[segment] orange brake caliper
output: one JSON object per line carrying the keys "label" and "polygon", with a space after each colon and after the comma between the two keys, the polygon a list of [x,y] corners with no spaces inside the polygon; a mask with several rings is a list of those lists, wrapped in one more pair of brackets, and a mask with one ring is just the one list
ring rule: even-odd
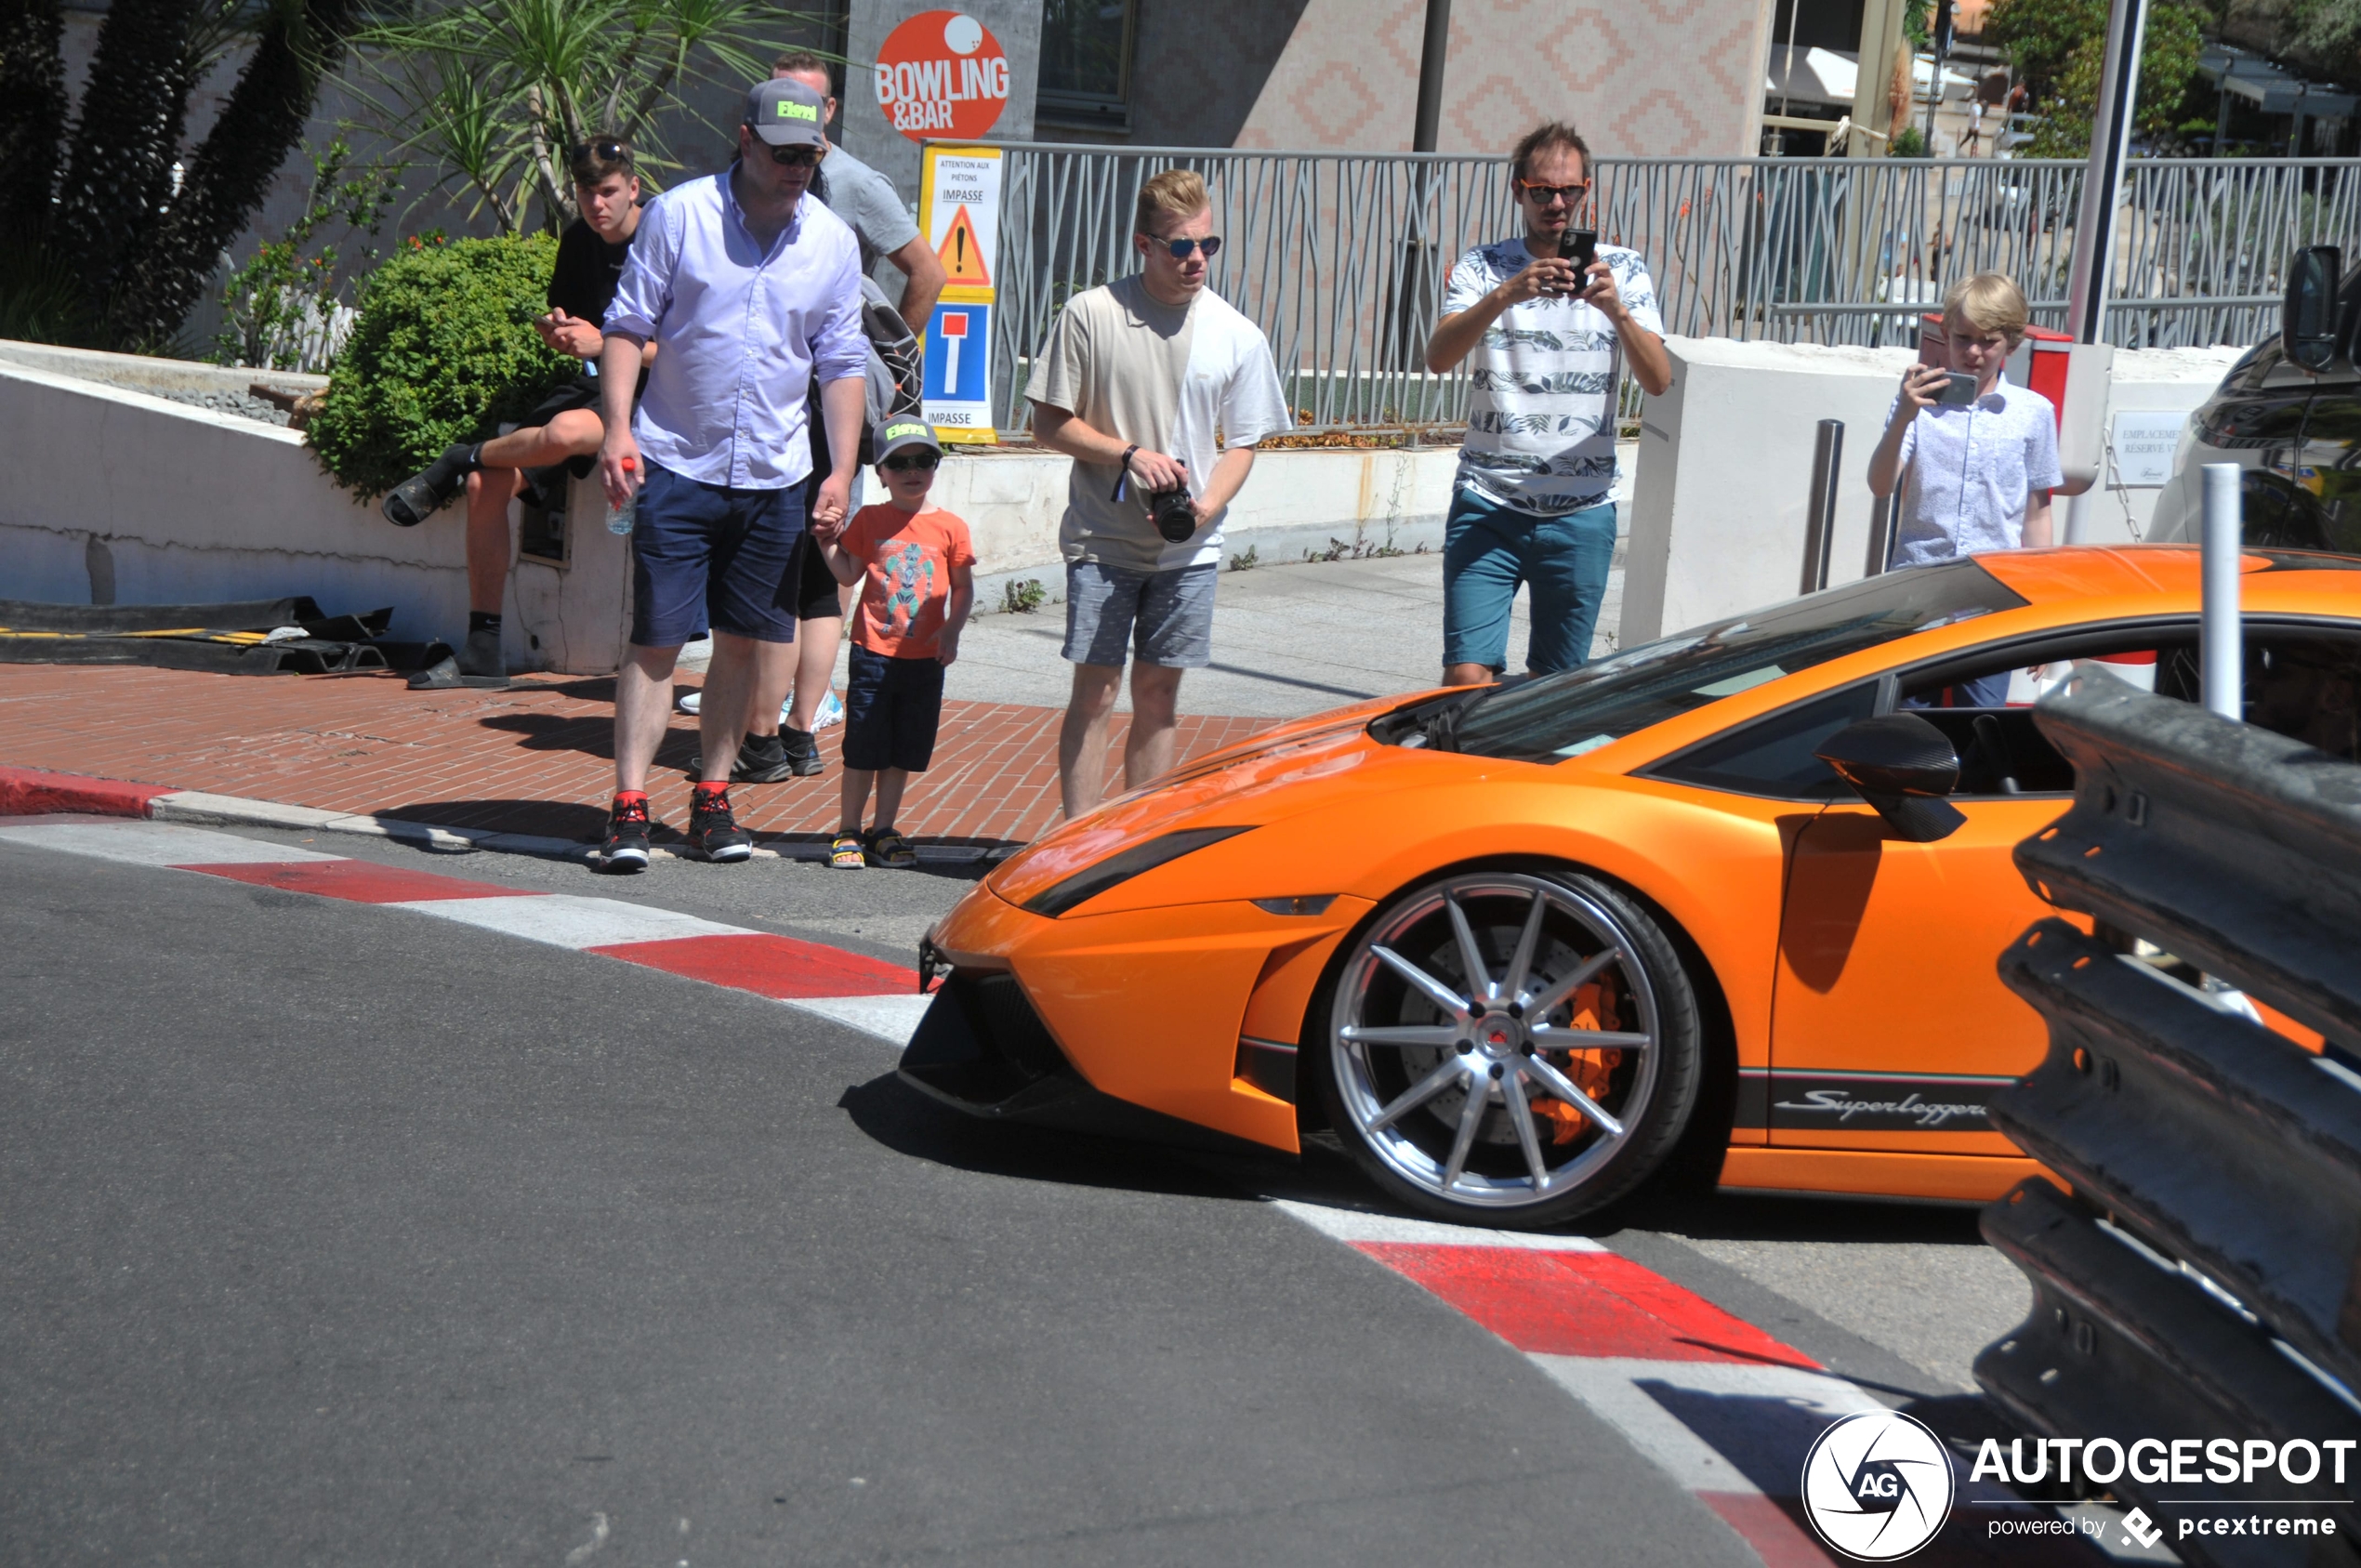
{"label": "orange brake caliper", "polygon": [[[1552,1061],[1575,1086],[1595,1100],[1604,1099],[1614,1071],[1621,1065],[1622,1052],[1616,1048],[1551,1052]],[[1571,999],[1570,1027],[1575,1030],[1616,1030],[1621,1026],[1613,997],[1603,982],[1596,982],[1578,987]],[[1576,1107],[1553,1098],[1534,1102],[1537,1127],[1554,1144],[1572,1142],[1593,1125]]]}

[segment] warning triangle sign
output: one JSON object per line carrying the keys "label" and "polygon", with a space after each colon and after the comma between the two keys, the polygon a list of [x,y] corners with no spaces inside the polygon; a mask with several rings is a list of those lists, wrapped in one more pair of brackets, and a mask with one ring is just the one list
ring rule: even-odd
{"label": "warning triangle sign", "polygon": [[947,285],[990,287],[991,280],[986,261],[967,207],[963,204],[956,210],[938,253],[945,270]]}

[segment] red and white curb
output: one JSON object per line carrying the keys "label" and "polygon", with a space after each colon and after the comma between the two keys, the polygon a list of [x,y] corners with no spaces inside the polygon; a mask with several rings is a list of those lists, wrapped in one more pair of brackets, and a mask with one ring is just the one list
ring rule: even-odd
{"label": "red and white curb", "polygon": [[1884,1405],[1792,1348],[1594,1240],[1577,1236],[1482,1230],[1278,1200],[1275,1206],[1406,1278],[1507,1341],[1726,1522],[1772,1568],[1834,1561],[1796,1517],[1803,1461],[1813,1440],[1840,1416]]}
{"label": "red and white curb", "polygon": [[917,993],[915,970],[842,949],[614,899],[536,892],[240,837],[178,824],[124,821],[0,824],[0,842],[196,874],[349,902],[393,907],[547,945],[588,953],[770,998],[901,1045],[905,1043],[930,999]]}

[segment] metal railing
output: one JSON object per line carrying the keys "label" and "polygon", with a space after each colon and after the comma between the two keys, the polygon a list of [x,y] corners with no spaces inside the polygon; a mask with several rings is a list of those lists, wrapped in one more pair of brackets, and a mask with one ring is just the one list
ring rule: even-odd
{"label": "metal railing", "polygon": [[[1463,416],[1465,375],[1430,375],[1420,362],[1451,263],[1471,245],[1517,231],[1503,158],[1447,154],[1366,154],[1007,143],[993,356],[996,420],[1006,430],[1026,423],[1022,381],[1060,308],[1073,294],[1135,270],[1130,216],[1139,185],[1166,167],[1193,167],[1207,179],[1225,248],[1212,265],[1212,286],[1265,330],[1308,428],[1413,428]],[[1841,344],[1907,344],[1950,283],[1982,270],[2007,272],[2027,290],[2037,323],[2061,327],[2084,164],[2064,161],[1600,158],[1587,225],[1644,257],[1670,333]],[[2127,169],[2107,336],[2116,344],[2159,347],[2253,342],[2273,328],[2282,262],[2295,246],[2330,243],[2361,249],[2361,160],[2140,160]],[[1637,389],[1626,383],[1623,409],[1637,414]]]}
{"label": "metal railing", "polygon": [[[1976,1359],[1977,1380],[2006,1410],[2047,1438],[2207,1437],[2302,1444],[2361,1438],[2361,1299],[2354,1289],[2361,1245],[2361,974],[2352,961],[2352,928],[2361,912],[2361,770],[2293,740],[2087,673],[2036,709],[2036,723],[2076,767],[2076,803],[2063,819],[2016,848],[2016,863],[2043,899],[2096,918],[2097,938],[2058,918],[2042,919],[2000,958],[2002,981],[2045,1015],[2051,1040],[2045,1061],[1991,1101],[1992,1121],[2072,1191],[2035,1177],[1985,1212],[1984,1233],[2028,1275],[2037,1299],[2026,1323]],[[2316,1521],[2344,1519],[2350,1483],[2246,1469],[2237,1482],[2205,1493],[2207,1509],[2268,1501]],[[2350,1561],[2283,1539],[2278,1552],[2176,1536],[2173,1548],[2189,1563]],[[2196,1499],[2137,1468],[2080,1480],[2159,1514]],[[2322,1034],[2317,1053],[2265,1025],[2255,1001]]]}

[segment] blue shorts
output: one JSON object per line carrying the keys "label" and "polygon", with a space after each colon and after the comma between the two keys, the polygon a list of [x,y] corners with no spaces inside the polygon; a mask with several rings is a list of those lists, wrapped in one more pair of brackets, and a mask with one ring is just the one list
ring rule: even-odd
{"label": "blue shorts", "polygon": [[639,498],[631,538],[634,579],[632,645],[653,649],[678,648],[707,627],[766,642],[792,642],[795,635],[796,547],[805,529],[801,485],[777,490],[733,489],[703,483],[650,463]]}
{"label": "blue shorts", "polygon": [[1531,609],[1527,667],[1537,674],[1574,668],[1587,662],[1611,567],[1616,539],[1615,507],[1610,500],[1569,514],[1545,517],[1501,506],[1462,488],[1456,494],[1446,520],[1444,553],[1445,665],[1475,665],[1504,673],[1512,604],[1519,584],[1531,585]]}
{"label": "blue shorts", "polygon": [[843,768],[869,772],[891,768],[917,773],[928,769],[940,721],[945,668],[935,656],[890,658],[855,643],[850,651],[845,727],[840,754]]}

